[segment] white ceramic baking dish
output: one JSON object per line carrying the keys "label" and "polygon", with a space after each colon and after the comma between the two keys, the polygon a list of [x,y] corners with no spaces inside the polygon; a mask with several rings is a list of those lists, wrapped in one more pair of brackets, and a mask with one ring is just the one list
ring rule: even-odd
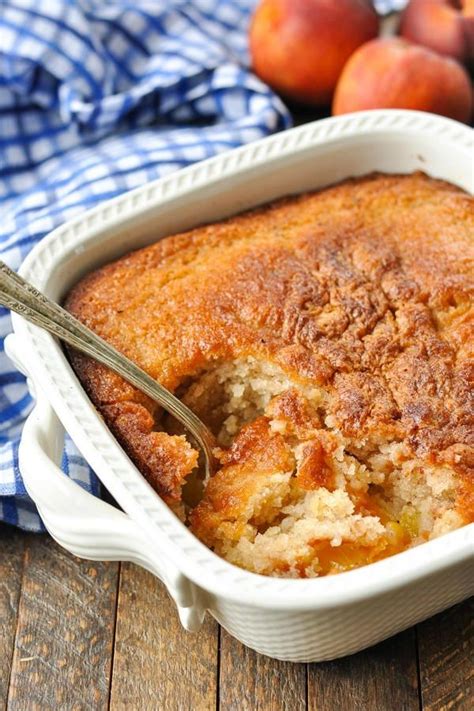
{"label": "white ceramic baking dish", "polygon": [[[201,544],[175,517],[131,463],[89,401],[58,344],[51,336],[14,315],[14,334],[8,337],[8,354],[29,377],[38,402],[25,426],[20,449],[20,465],[27,489],[37,505],[51,535],[66,548],[79,556],[94,559],[135,561],[162,579],[176,603],[184,627],[197,631],[207,609],[237,639],[260,652],[283,660],[314,661],[335,658],[365,648],[459,601],[473,592],[474,526],[465,527],[426,544],[357,570],[320,579],[304,580],[272,579],[250,573],[226,563]],[[474,139],[472,130],[455,122],[424,113],[400,111],[374,111],[323,120],[287,131],[222,155],[137,189],[98,207],[55,230],[34,249],[21,268],[21,274],[57,300],[86,272],[125,252],[197,224],[218,219],[282,195],[321,187],[351,176],[376,171],[408,173],[420,169],[472,192],[474,187]],[[67,478],[59,468],[64,426],[121,507],[122,512],[88,494]]]}

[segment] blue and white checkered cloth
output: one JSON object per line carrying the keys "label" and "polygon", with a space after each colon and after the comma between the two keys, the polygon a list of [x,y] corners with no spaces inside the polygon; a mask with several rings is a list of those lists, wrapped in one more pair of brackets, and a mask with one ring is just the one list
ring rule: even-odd
{"label": "blue and white checkered cloth", "polygon": [[[120,193],[189,164],[287,127],[291,121],[283,103],[247,69],[247,26],[256,0],[1,0],[0,13],[0,256],[15,270],[31,248],[48,232],[78,213]],[[33,406],[23,376],[15,370],[3,351],[3,341],[10,328],[9,312],[0,308],[0,519],[28,530],[42,531],[41,520],[23,485],[18,466],[18,446],[23,422]],[[87,490],[99,494],[99,483],[68,438],[63,457],[63,471]],[[395,6],[398,0],[379,0],[382,12]]]}

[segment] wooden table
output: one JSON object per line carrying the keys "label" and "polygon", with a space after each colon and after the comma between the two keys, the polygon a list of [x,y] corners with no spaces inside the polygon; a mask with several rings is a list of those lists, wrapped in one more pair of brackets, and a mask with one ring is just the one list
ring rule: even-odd
{"label": "wooden table", "polygon": [[334,662],[304,665],[278,662],[251,652],[208,618],[199,635],[182,631],[173,605],[160,583],[151,575],[131,564],[101,563],[79,560],[63,550],[46,535],[30,535],[0,524],[0,706],[12,711],[54,711],[120,709],[131,711],[301,711],[365,711],[472,710],[474,698],[469,682],[473,658],[472,601],[461,604],[365,652]]}

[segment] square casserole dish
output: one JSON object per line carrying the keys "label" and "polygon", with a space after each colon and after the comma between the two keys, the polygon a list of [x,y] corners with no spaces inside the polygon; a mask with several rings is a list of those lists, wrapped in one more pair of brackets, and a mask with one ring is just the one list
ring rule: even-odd
{"label": "square casserole dish", "polygon": [[[99,560],[130,560],[148,569],[162,580],[176,603],[184,628],[197,631],[207,610],[233,635],[258,652],[280,659],[300,662],[332,659],[361,650],[473,594],[474,525],[467,526],[389,558],[349,572],[308,580],[263,577],[237,568],[209,551],[174,515],[158,497],[112,436],[86,395],[71,368],[59,343],[51,336],[13,314],[14,333],[7,338],[7,351],[19,368],[26,373],[37,403],[25,426],[20,447],[20,467],[27,488],[53,538],[77,556]],[[452,121],[425,113],[402,111],[371,111],[323,120],[281,133],[193,166],[132,191],[95,208],[55,230],[32,251],[21,268],[22,275],[57,301],[87,272],[131,250],[205,222],[215,221],[278,197],[317,188],[372,171],[407,173],[420,170],[474,192],[474,135],[472,129]],[[121,511],[89,495],[59,470],[64,427],[121,507]]]}

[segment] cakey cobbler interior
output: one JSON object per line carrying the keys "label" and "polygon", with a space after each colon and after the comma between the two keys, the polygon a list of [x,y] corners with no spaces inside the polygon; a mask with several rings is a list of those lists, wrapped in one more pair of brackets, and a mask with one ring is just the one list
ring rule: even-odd
{"label": "cakey cobbler interior", "polygon": [[457,528],[473,518],[473,413],[469,398],[472,369],[472,316],[474,200],[447,183],[416,174],[408,176],[371,175],[303,196],[288,198],[230,219],[167,238],[108,265],[84,278],[69,295],[66,308],[182,398],[212,429],[216,437],[220,469],[210,481],[198,483],[198,455],[168,416],[137,390],[99,364],[72,352],[72,364],[100,413],[152,486],[205,544],[232,563],[261,574],[294,577],[313,577],[361,566]]}

